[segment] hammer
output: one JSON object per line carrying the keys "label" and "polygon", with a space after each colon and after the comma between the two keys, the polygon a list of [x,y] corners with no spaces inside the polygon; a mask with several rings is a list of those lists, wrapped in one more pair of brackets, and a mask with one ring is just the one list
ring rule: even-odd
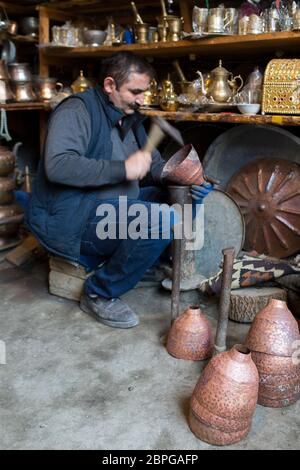
{"label": "hammer", "polygon": [[152,122],[148,136],[148,139],[143,150],[151,153],[159,144],[163,139],[165,135],[167,135],[177,142],[180,146],[184,146],[184,142],[180,132],[176,128],[172,126],[164,119],[160,117],[153,117]]}

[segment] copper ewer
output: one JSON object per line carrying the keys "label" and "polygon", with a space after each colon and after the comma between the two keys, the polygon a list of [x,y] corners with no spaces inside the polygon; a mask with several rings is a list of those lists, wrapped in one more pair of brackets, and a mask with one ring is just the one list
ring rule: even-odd
{"label": "copper ewer", "polygon": [[249,432],[257,401],[259,378],[257,369],[252,359],[249,349],[241,345],[235,345],[232,349],[213,357],[202,373],[192,395],[189,419],[189,425],[193,433],[200,439],[214,445],[226,445],[235,443],[243,439]]}
{"label": "copper ewer", "polygon": [[212,356],[213,342],[211,327],[209,320],[207,319],[198,306],[191,306],[174,321],[168,336],[167,345],[167,351],[173,356],[180,359],[195,360],[203,360]]}
{"label": "copper ewer", "polygon": [[293,404],[300,398],[300,364],[295,357],[296,349],[297,345],[300,344],[300,336],[297,322],[287,307],[286,302],[279,300],[271,299],[265,308],[258,312],[251,326],[245,342],[246,346],[251,350],[253,359],[258,369],[260,379],[258,403],[264,406],[280,408]]}
{"label": "copper ewer", "polygon": [[203,173],[203,169],[198,155],[195,149],[192,144],[187,144],[177,152],[168,160],[163,169],[162,178],[173,183],[183,185],[190,185],[194,184],[201,185],[205,180]]}

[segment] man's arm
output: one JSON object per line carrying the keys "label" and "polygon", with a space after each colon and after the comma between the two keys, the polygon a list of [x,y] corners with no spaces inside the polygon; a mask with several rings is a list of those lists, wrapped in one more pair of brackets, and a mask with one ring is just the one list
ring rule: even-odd
{"label": "man's arm", "polygon": [[70,98],[55,111],[51,119],[47,135],[45,150],[45,168],[47,177],[51,182],[78,187],[98,187],[103,185],[120,183],[126,179],[125,164],[123,161],[100,160],[90,159],[85,156],[88,148],[91,136],[91,126],[90,117],[84,103],[78,98]]}

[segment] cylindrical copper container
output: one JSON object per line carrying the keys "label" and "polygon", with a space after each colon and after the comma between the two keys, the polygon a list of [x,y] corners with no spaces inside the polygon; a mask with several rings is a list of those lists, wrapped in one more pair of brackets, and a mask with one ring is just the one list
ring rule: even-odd
{"label": "cylindrical copper container", "polygon": [[174,321],[168,336],[167,345],[167,351],[173,356],[180,359],[195,360],[204,360],[212,356],[213,340],[211,326],[209,321],[198,306],[191,306]]}
{"label": "cylindrical copper container", "polygon": [[247,347],[251,350],[253,359],[259,371],[260,381],[258,403],[264,406],[273,407],[284,407],[296,402],[300,397],[300,364],[296,357],[296,349],[300,343],[300,336],[297,322],[287,307],[286,302],[278,300],[271,299],[267,306],[258,313],[255,318],[248,333],[245,343]]}
{"label": "cylindrical copper container", "polygon": [[230,351],[224,352],[214,357],[208,364],[204,370],[194,390],[191,401],[189,420],[189,425],[193,433],[200,439],[214,445],[228,445],[240,441],[248,434],[257,401],[259,380],[258,371],[252,359],[249,349],[241,345],[235,345]]}
{"label": "cylindrical copper container", "polygon": [[200,185],[206,180],[203,174],[203,169],[198,155],[195,149],[192,144],[188,144],[183,147],[170,158],[163,168],[162,177],[171,182],[176,184],[189,185],[195,184]]}

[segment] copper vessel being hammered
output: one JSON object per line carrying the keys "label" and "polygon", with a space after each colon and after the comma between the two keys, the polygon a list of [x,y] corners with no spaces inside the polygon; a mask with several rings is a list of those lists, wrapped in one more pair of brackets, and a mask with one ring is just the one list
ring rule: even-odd
{"label": "copper vessel being hammered", "polygon": [[191,401],[189,420],[189,425],[193,433],[200,439],[213,445],[227,445],[235,443],[243,439],[249,432],[258,397],[259,375],[248,348],[242,345],[236,345],[230,350],[213,357],[205,368],[194,390]]}
{"label": "copper vessel being hammered", "polygon": [[252,357],[258,369],[260,379],[258,403],[265,406],[278,408],[288,406],[296,402],[300,397],[300,364],[296,356],[297,348],[300,343],[300,336],[297,322],[287,307],[286,302],[278,300],[271,299],[267,306],[258,313],[255,318],[248,333],[245,343],[248,348],[252,351]]}
{"label": "copper vessel being hammered", "polygon": [[194,360],[203,360],[212,356],[213,340],[211,326],[209,321],[198,306],[191,306],[174,321],[168,336],[167,345],[167,351],[173,356],[179,359]]}
{"label": "copper vessel being hammered", "polygon": [[176,184],[185,185],[193,185],[191,184],[201,185],[205,180],[203,173],[203,169],[197,152],[192,144],[188,144],[183,147],[170,158],[165,165],[163,169],[162,177],[168,181]]}

